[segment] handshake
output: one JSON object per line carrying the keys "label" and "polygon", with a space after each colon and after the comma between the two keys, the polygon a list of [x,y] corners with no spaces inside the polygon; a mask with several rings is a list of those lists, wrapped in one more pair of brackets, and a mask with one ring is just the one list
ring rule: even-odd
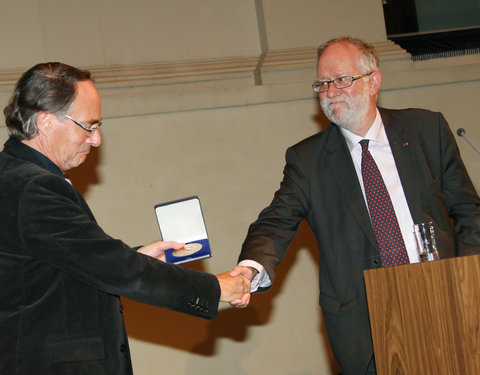
{"label": "handshake", "polygon": [[[251,281],[255,275],[255,271],[251,267],[235,266],[232,270],[222,273],[216,275],[220,286],[221,292],[220,301],[225,302],[229,302],[232,306],[240,308],[246,307],[250,300]],[[177,249],[181,248],[186,244],[173,241],[157,241],[138,249],[139,252],[165,262],[165,250],[172,248]]]}
{"label": "handshake", "polygon": [[229,302],[233,307],[242,308],[247,306],[250,300],[251,281],[255,275],[255,271],[250,267],[236,266],[230,271],[218,274],[216,276],[219,282],[221,291],[220,301]]}

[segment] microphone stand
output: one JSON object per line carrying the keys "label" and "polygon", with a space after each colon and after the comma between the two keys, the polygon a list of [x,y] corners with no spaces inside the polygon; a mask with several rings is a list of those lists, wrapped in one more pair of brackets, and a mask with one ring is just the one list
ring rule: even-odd
{"label": "microphone stand", "polygon": [[480,150],[471,142],[465,134],[465,130],[463,128],[459,128],[457,131],[457,135],[465,139],[466,142],[479,154],[480,154]]}

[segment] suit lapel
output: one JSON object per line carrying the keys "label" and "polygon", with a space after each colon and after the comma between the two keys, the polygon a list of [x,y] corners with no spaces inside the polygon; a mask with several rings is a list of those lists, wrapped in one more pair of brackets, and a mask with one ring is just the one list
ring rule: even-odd
{"label": "suit lapel", "polygon": [[341,195],[347,203],[353,215],[364,233],[373,246],[376,248],[376,243],[370,221],[369,215],[353,163],[352,159],[344,138],[337,126],[334,126],[330,134],[330,139],[327,146],[330,153],[327,159],[330,168],[335,179]]}
{"label": "suit lapel", "polygon": [[391,113],[387,110],[379,108],[391,149],[409,208],[414,222],[418,222],[422,221],[421,202],[417,184],[415,182],[417,178],[415,175],[415,162],[412,156],[413,145],[408,135],[405,131],[405,127],[401,122],[392,120]]}

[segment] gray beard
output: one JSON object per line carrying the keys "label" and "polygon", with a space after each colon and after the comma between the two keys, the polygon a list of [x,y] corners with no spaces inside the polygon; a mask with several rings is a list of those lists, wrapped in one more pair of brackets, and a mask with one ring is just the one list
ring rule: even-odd
{"label": "gray beard", "polygon": [[355,131],[362,123],[368,113],[370,98],[368,94],[368,87],[363,96],[359,97],[353,102],[350,97],[345,97],[345,102],[348,107],[335,117],[331,103],[334,99],[327,98],[320,102],[323,111],[326,117],[332,122],[340,127],[355,133]]}

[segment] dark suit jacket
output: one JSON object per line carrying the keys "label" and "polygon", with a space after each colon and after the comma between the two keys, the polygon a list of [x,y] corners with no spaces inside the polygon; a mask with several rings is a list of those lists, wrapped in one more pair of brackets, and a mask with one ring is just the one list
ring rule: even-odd
{"label": "dark suit jacket", "polygon": [[85,201],[76,189],[68,183],[55,165],[21,143],[10,138],[0,156],[0,289],[0,374],[17,375],[45,374],[104,375],[132,374],[131,366],[119,295],[142,302],[205,318],[216,317],[220,293],[219,285],[215,276],[168,264],[136,252],[121,241],[110,237],[99,227]]}
{"label": "dark suit jacket", "polygon": [[[302,220],[306,219],[318,241],[320,272],[320,301],[329,338],[335,356],[345,374],[363,374],[373,354],[363,276],[363,270],[381,266],[368,213],[351,157],[344,138],[337,126],[331,124],[325,130],[287,149],[283,180],[270,205],[260,213],[259,218],[250,226],[239,260],[249,259],[257,261],[264,266],[271,279],[275,279],[275,269],[281,261]],[[440,258],[479,252],[480,247],[480,201],[463,165],[453,136],[442,114],[421,110],[392,110],[380,109],[386,132],[414,222],[434,221]]]}

